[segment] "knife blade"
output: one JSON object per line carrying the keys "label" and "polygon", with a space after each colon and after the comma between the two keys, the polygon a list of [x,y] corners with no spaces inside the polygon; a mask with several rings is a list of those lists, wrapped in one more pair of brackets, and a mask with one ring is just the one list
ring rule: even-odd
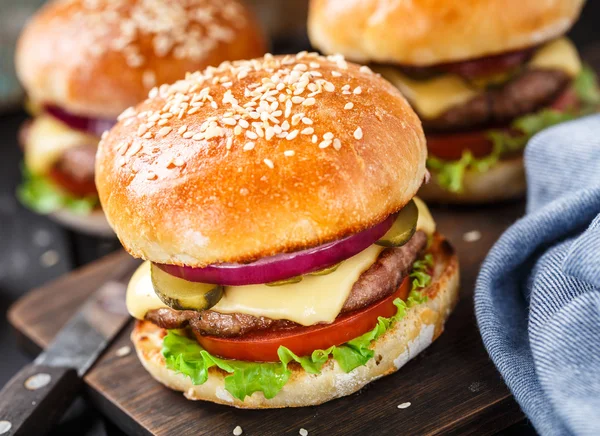
{"label": "knife blade", "polygon": [[46,433],[56,424],[76,396],[82,385],[82,378],[110,343],[125,326],[130,318],[125,306],[126,281],[130,276],[130,271],[122,277],[105,283],[89,297],[79,310],[65,325],[46,349],[33,362],[22,369],[6,384],[0,393],[0,435],[37,435]]}

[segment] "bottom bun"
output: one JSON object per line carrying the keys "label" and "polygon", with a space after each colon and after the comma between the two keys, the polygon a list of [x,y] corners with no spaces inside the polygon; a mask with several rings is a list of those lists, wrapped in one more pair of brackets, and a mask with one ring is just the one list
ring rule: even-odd
{"label": "bottom bun", "polygon": [[164,359],[161,353],[162,341],[167,331],[147,321],[138,321],[131,336],[139,358],[146,370],[158,381],[170,388],[182,392],[189,400],[204,400],[241,408],[275,408],[317,405],[339,397],[350,395],[372,381],[395,372],[433,342],[443,331],[445,322],[458,301],[459,270],[457,257],[448,242],[437,234],[432,247],[436,262],[430,286],[422,291],[428,296],[428,300],[408,310],[406,316],[395,324],[371,346],[376,355],[366,364],[346,374],[331,357],[322,368],[321,373],[315,375],[307,373],[298,364],[290,364],[288,368],[292,371],[289,381],[273,399],[266,399],[261,392],[256,392],[241,402],[224,389],[225,372],[214,368],[210,368],[208,380],[202,385],[194,385],[189,378],[166,368]]}
{"label": "bottom bun", "polygon": [[523,197],[526,191],[526,181],[522,155],[515,158],[500,161],[484,173],[474,170],[466,170],[463,181],[464,190],[460,193],[449,192],[438,184],[436,174],[432,171],[431,181],[420,189],[418,196],[427,202],[461,204],[490,203],[515,199]]}
{"label": "bottom bun", "polygon": [[93,236],[106,237],[114,238],[116,236],[109,224],[102,210],[98,208],[87,214],[77,214],[65,209],[61,209],[51,213],[48,216],[55,221],[73,230]]}

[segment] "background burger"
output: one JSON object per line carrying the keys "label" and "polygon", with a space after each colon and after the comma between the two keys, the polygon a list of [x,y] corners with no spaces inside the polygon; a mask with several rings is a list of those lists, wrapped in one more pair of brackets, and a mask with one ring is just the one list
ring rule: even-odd
{"label": "background burger", "polygon": [[[249,408],[315,405],[356,391],[370,381],[396,371],[440,335],[458,296],[458,262],[451,247],[437,231],[426,206],[414,196],[425,178],[426,144],[420,121],[397,89],[367,68],[348,63],[340,56],[327,58],[305,53],[229,63],[188,75],[186,79],[152,90],[148,100],[121,116],[119,122],[100,143],[96,166],[96,181],[102,206],[121,242],[132,255],[146,260],[129,283],[127,302],[130,313],[139,320],[131,336],[141,362],[154,378],[190,398]],[[168,120],[159,126],[155,119]]]}
{"label": "background burger", "polygon": [[[29,106],[34,117],[21,134],[25,153],[24,180],[18,194],[24,204],[41,213],[51,213],[55,218],[80,230],[102,234],[111,232],[100,209],[94,181],[94,159],[100,135],[116,123],[117,115],[142,100],[154,85],[183,78],[186,72],[218,64],[224,60],[259,56],[265,52],[265,44],[253,17],[237,0],[170,1],[138,0],[97,1],[68,0],[48,2],[33,18],[26,27],[19,41],[16,56],[17,73],[29,96]],[[154,120],[159,125],[164,121]]]}
{"label": "background burger", "polygon": [[402,91],[422,120],[426,133],[429,152],[428,165],[434,181],[423,188],[421,196],[435,201],[486,202],[521,196],[525,190],[522,151],[531,136],[548,126],[595,111],[600,99],[593,71],[582,66],[576,49],[564,35],[576,20],[584,2],[580,0],[541,1],[537,0],[491,0],[459,2],[435,1],[387,2],[376,0],[349,2],[342,0],[311,0],[309,15],[309,31],[312,43],[325,53],[341,53],[356,61],[373,63],[373,67]]}

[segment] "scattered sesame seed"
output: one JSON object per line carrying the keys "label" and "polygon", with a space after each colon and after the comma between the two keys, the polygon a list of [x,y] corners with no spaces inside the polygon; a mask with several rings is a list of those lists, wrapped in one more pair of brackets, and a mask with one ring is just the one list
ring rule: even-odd
{"label": "scattered sesame seed", "polygon": [[264,161],[263,161],[269,168],[273,169],[274,167],[274,166],[273,162],[269,159],[264,159]]}
{"label": "scattered sesame seed", "polygon": [[342,75],[343,74],[339,72],[334,70],[334,71],[331,72],[332,76],[335,77],[341,77]]}
{"label": "scattered sesame seed", "polygon": [[296,129],[287,134],[286,137],[287,140],[292,140],[298,136],[299,130]]}
{"label": "scattered sesame seed", "polygon": [[328,140],[332,140],[334,137],[333,133],[329,132],[328,132],[323,135],[323,139]]}
{"label": "scattered sesame seed", "polygon": [[353,108],[354,106],[355,105],[351,102],[348,102],[344,107],[344,109],[349,110]]}
{"label": "scattered sesame seed", "polygon": [[302,103],[303,106],[310,106],[314,105],[316,101],[313,97],[305,99]]}
{"label": "scattered sesame seed", "polygon": [[368,73],[372,74],[372,70],[367,66],[364,65],[359,68],[360,72],[364,73]]}
{"label": "scattered sesame seed", "polygon": [[300,428],[299,433],[300,436],[308,436],[309,432],[305,429],[304,428]]}
{"label": "scattered sesame seed", "polygon": [[243,150],[245,151],[249,151],[255,148],[255,143],[253,142],[248,142],[243,146]]}
{"label": "scattered sesame seed", "polygon": [[324,149],[328,147],[332,144],[332,141],[330,140],[325,140],[320,143],[319,144],[319,148]]}
{"label": "scattered sesame seed", "polygon": [[308,128],[304,128],[301,132],[301,134],[306,135],[310,135],[314,133],[314,128],[310,127],[306,127]]}
{"label": "scattered sesame seed", "polygon": [[355,88],[353,92],[354,94],[358,95],[362,93],[362,90],[360,86],[359,86]]}
{"label": "scattered sesame seed", "polygon": [[409,402],[404,402],[406,403],[402,403],[397,406],[398,409],[405,409],[411,406],[411,403]]}
{"label": "scattered sesame seed", "polygon": [[354,131],[354,135],[355,139],[359,140],[362,139],[363,135],[363,133],[361,127],[359,127]]}
{"label": "scattered sesame seed", "polygon": [[182,137],[186,139],[188,139],[192,137],[193,137],[194,133],[189,131],[185,131],[187,132],[183,133]]}
{"label": "scattered sesame seed", "polygon": [[313,123],[312,119],[305,117],[303,118],[302,119],[302,123],[308,125],[312,125]]}
{"label": "scattered sesame seed", "polygon": [[475,242],[481,239],[482,235],[480,231],[474,230],[464,233],[462,239],[466,242]]}
{"label": "scattered sesame seed", "polygon": [[333,141],[333,146],[335,150],[340,150],[341,148],[341,141],[337,138],[336,137]]}
{"label": "scattered sesame seed", "polygon": [[243,431],[241,427],[239,425],[234,428],[233,433],[234,436],[238,436],[242,435]]}
{"label": "scattered sesame seed", "polygon": [[285,152],[284,150],[284,155],[290,157],[295,155],[295,151],[293,150],[286,150]]}
{"label": "scattered sesame seed", "polygon": [[131,352],[131,348],[128,346],[123,346],[116,350],[115,355],[118,357],[123,357],[129,355]]}
{"label": "scattered sesame seed", "polygon": [[335,90],[335,86],[330,82],[326,82],[323,87],[326,91],[330,92],[334,92]]}

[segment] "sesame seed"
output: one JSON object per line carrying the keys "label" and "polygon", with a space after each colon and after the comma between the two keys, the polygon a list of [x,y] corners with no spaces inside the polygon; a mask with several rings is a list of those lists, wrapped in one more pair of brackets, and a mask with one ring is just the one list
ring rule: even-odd
{"label": "sesame seed", "polygon": [[315,134],[314,133],[311,139],[311,140],[313,143],[317,143],[318,139],[318,136]]}
{"label": "sesame seed", "polygon": [[305,429],[304,428],[300,428],[299,433],[300,436],[308,436],[309,432]]}
{"label": "sesame seed", "polygon": [[332,141],[330,140],[325,140],[320,143],[319,144],[319,148],[324,149],[328,147],[332,144]]}
{"label": "sesame seed", "polygon": [[183,166],[185,162],[184,161],[181,157],[177,157],[179,158],[174,159],[173,164],[174,165],[177,167],[179,167]]}
{"label": "sesame seed", "polygon": [[273,162],[269,159],[264,159],[264,161],[263,161],[269,168],[273,169],[274,167],[274,166]]}
{"label": "sesame seed", "polygon": [[362,90],[360,86],[356,87],[353,92],[353,93],[357,95],[360,94],[361,94]]}
{"label": "sesame seed", "polygon": [[242,435],[243,431],[241,427],[239,425],[234,428],[233,433],[234,436],[238,436]]}
{"label": "sesame seed", "polygon": [[221,121],[225,124],[227,125],[234,126],[238,123],[237,122],[234,118],[223,118]]}
{"label": "sesame seed", "polygon": [[246,151],[248,151],[254,149],[255,145],[255,143],[253,142],[248,142],[243,146],[243,150]]}
{"label": "sesame seed", "polygon": [[335,77],[341,77],[342,75],[343,74],[339,72],[334,70],[334,71],[331,72],[332,76]]}
{"label": "sesame seed", "polygon": [[481,232],[480,232],[476,230],[472,230],[474,231],[470,231],[463,234],[462,239],[466,242],[475,242],[481,239],[482,235]]}
{"label": "sesame seed", "polygon": [[286,150],[285,152],[284,150],[284,155],[288,157],[290,157],[295,155],[295,151],[293,150]]}
{"label": "sesame seed", "polygon": [[363,135],[363,133],[361,127],[359,127],[354,131],[354,135],[355,139],[359,140],[362,139]]}
{"label": "sesame seed", "polygon": [[246,133],[246,137],[248,137],[250,139],[258,139],[258,135],[256,133],[249,130],[247,130]]}
{"label": "sesame seed", "polygon": [[146,178],[149,180],[153,180],[157,178],[157,175],[156,174],[152,172],[148,172]]}
{"label": "sesame seed", "polygon": [[333,146],[335,150],[340,150],[341,148],[341,141],[337,138],[336,137],[333,141]]}
{"label": "sesame seed", "polygon": [[330,82],[326,82],[323,87],[326,91],[330,92],[334,92],[335,90],[335,86]]}
{"label": "sesame seed", "polygon": [[314,133],[314,128],[310,127],[307,127],[301,131],[301,134],[306,135],[310,135]]}
{"label": "sesame seed", "polygon": [[185,139],[188,139],[192,137],[194,134],[193,132],[187,131],[181,136]]}
{"label": "sesame seed", "polygon": [[296,129],[287,134],[286,139],[288,140],[292,140],[298,136],[299,130]]}
{"label": "sesame seed", "polygon": [[334,137],[333,133],[329,132],[328,132],[323,135],[323,139],[328,140],[332,140]]}
{"label": "sesame seed", "polygon": [[165,126],[158,131],[157,134],[158,137],[162,137],[167,135],[172,131],[172,127],[166,126]]}
{"label": "sesame seed", "polygon": [[360,67],[359,71],[363,73],[372,73],[372,71],[368,66],[364,66],[364,65]]}
{"label": "sesame seed", "polygon": [[291,98],[292,103],[297,104],[303,103],[305,101],[305,97],[295,96]]}
{"label": "sesame seed", "polygon": [[401,409],[405,409],[411,406],[411,403],[409,402],[404,402],[406,403],[402,403],[397,406],[397,408]]}
{"label": "sesame seed", "polygon": [[178,134],[182,135],[187,129],[187,125],[182,125],[178,130]]}
{"label": "sesame seed", "polygon": [[305,117],[303,118],[302,119],[302,123],[308,125],[312,125],[313,123],[312,119]]}
{"label": "sesame seed", "polygon": [[303,106],[310,106],[314,105],[316,101],[313,97],[305,99],[302,103]]}
{"label": "sesame seed", "polygon": [[344,109],[349,110],[353,108],[354,106],[355,105],[351,102],[348,102],[344,107]]}

